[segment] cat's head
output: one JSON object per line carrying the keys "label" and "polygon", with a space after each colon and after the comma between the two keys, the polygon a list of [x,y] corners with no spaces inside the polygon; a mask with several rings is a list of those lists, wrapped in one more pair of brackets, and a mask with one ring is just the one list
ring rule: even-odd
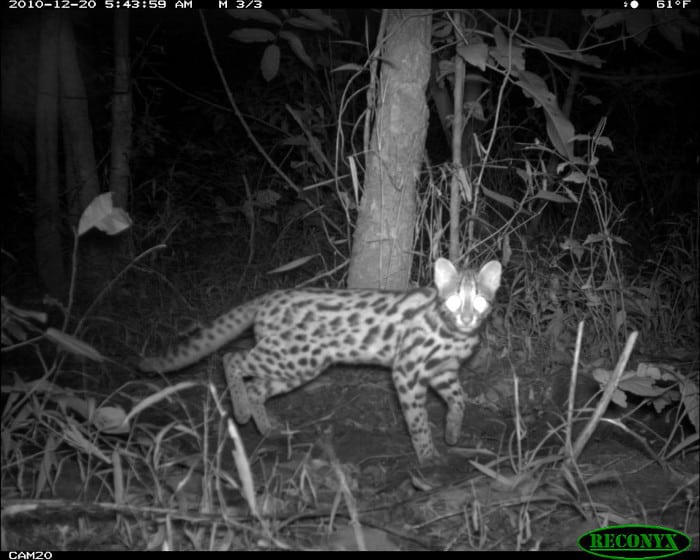
{"label": "cat's head", "polygon": [[467,331],[476,330],[489,313],[501,280],[502,266],[498,261],[492,260],[483,265],[479,271],[471,270],[459,271],[448,259],[438,258],[434,266],[434,281],[443,305],[452,317],[457,328]]}

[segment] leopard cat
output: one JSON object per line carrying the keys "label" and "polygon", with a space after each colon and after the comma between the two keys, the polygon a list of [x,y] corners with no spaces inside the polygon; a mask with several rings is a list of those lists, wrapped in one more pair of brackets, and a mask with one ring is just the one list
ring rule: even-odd
{"label": "leopard cat", "polygon": [[431,436],[425,404],[427,386],[432,387],[447,404],[445,440],[453,446],[459,438],[465,406],[463,390],[458,377],[459,364],[471,356],[479,342],[479,330],[490,311],[501,280],[502,266],[497,260],[489,261],[477,271],[468,269],[460,272],[448,259],[438,258],[434,265],[434,287],[419,288],[403,292],[366,289],[293,289],[272,291],[230,310],[160,357],[143,358],[139,366],[142,371],[165,372],[179,369],[194,363],[238,337],[252,326],[257,343],[246,355],[226,354],[224,364],[237,421],[244,424],[252,416],[260,432],[265,435],[272,429],[263,405],[269,397],[287,392],[317,377],[331,364],[376,364],[391,368],[392,377],[419,462],[423,464],[439,458]]}

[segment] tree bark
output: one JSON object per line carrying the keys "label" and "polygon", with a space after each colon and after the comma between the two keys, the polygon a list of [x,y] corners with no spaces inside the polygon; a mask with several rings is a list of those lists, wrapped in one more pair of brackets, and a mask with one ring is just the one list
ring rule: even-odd
{"label": "tree bark", "polygon": [[376,95],[377,107],[367,160],[364,191],[360,205],[348,278],[349,287],[377,287],[395,289],[406,289],[409,283],[413,252],[416,203],[415,185],[422,165],[428,121],[428,111],[425,94],[430,72],[430,56],[432,15],[424,10],[390,10],[385,14],[387,18],[386,36],[378,39],[386,42],[381,52],[381,75]]}
{"label": "tree bark", "polygon": [[114,38],[115,52],[114,56],[115,68],[114,91],[112,109],[112,149],[110,183],[110,188],[115,206],[127,209],[130,177],[130,164],[132,129],[132,101],[130,85],[131,81],[129,53],[129,10],[116,10],[114,24]]}
{"label": "tree bark", "polygon": [[59,187],[60,183],[58,159],[58,141],[59,137],[58,114],[59,87],[58,74],[58,52],[59,34],[62,16],[57,12],[48,11],[41,14],[41,29],[38,68],[38,90],[36,112],[36,164],[37,170],[36,183],[35,234],[35,248],[38,272],[49,293],[59,299],[63,299],[67,294],[68,283],[64,264],[61,237],[61,216],[59,200]]}
{"label": "tree bark", "polygon": [[78,62],[76,46],[72,23],[69,17],[65,17],[62,23],[59,44],[59,72],[61,91],[61,107],[66,167],[66,190],[69,194],[68,203],[71,224],[76,227],[84,209],[100,192],[94,149],[92,130],[89,114],[86,90]]}

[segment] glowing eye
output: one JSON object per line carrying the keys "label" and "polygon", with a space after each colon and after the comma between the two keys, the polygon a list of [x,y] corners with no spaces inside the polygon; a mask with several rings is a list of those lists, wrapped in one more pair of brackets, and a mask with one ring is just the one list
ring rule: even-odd
{"label": "glowing eye", "polygon": [[461,306],[462,302],[458,294],[454,294],[449,296],[445,302],[446,307],[453,313],[457,312]]}
{"label": "glowing eye", "polygon": [[473,299],[473,306],[475,310],[478,314],[484,313],[488,309],[489,305],[488,301],[482,296],[478,295]]}

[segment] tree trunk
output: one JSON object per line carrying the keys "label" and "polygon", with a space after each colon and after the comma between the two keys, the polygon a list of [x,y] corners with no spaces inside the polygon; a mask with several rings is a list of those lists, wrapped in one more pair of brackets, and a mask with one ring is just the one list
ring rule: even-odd
{"label": "tree trunk", "polygon": [[67,294],[68,282],[64,265],[61,238],[61,216],[59,200],[59,188],[60,182],[58,160],[58,141],[59,137],[58,118],[58,42],[62,16],[58,12],[48,11],[42,13],[41,34],[38,67],[38,90],[36,110],[36,164],[37,168],[36,185],[35,232],[36,257],[39,274],[50,294],[59,299],[63,299]]}
{"label": "tree trunk", "polygon": [[130,164],[132,129],[132,101],[130,85],[131,81],[129,53],[129,10],[116,10],[114,17],[114,59],[115,67],[114,90],[112,109],[112,136],[111,140],[112,148],[110,186],[113,196],[114,205],[127,210],[130,175]]}
{"label": "tree trunk", "polygon": [[413,252],[416,204],[415,185],[422,165],[428,120],[428,111],[425,94],[430,72],[430,57],[432,16],[424,10],[389,10],[385,15],[387,19],[386,34],[378,40],[386,42],[381,52],[381,74],[377,92],[377,107],[367,160],[364,190],[355,231],[348,280],[349,287],[378,287],[396,289],[408,288]]}
{"label": "tree trunk", "polygon": [[92,200],[100,193],[100,189],[94,150],[92,130],[89,115],[86,90],[78,62],[72,23],[69,17],[65,17],[62,23],[60,36],[59,71],[61,90],[61,108],[66,168],[66,190],[69,194],[68,205],[71,225],[76,226],[83,211]]}

